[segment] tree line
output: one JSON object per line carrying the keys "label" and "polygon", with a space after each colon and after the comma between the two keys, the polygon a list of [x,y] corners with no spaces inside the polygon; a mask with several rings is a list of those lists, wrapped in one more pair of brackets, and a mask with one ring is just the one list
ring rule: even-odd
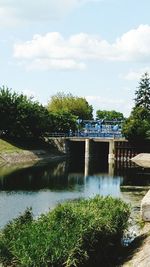
{"label": "tree line", "polygon": [[[48,106],[44,106],[34,99],[23,94],[17,93],[4,86],[0,88],[0,133],[12,137],[21,138],[19,137],[31,138],[29,137],[41,138],[50,132],[69,133],[70,130],[74,132],[78,129],[78,125],[77,120],[93,120],[93,108],[84,97],[73,96],[71,93],[66,94],[62,92],[58,92],[57,94],[53,95],[47,105]],[[122,113],[114,110],[109,111],[99,109],[96,113],[96,120],[119,120],[124,121],[122,129],[122,132],[127,139],[131,141],[137,142],[149,139],[150,137],[150,78],[148,73],[144,73],[141,78],[135,94],[135,104],[129,117],[125,119]]]}
{"label": "tree line", "polygon": [[51,132],[66,132],[70,129],[75,130],[76,128],[76,116],[72,114],[66,110],[54,112],[50,112],[47,107],[45,107],[38,102],[22,94],[19,94],[3,86],[0,90],[0,132],[10,137],[17,137],[15,138],[25,137],[29,138],[37,137],[35,138],[43,137],[46,133]]}
{"label": "tree line", "polygon": [[[0,88],[0,133],[12,137],[21,138],[19,137],[28,138],[33,137],[37,138],[42,137],[51,132],[66,133],[77,130],[78,126],[77,120],[93,120],[93,108],[87,101],[84,97],[78,97],[71,94],[65,94],[59,91],[56,95],[52,96],[47,106],[43,106],[37,101],[30,97],[25,96],[27,95],[17,93],[8,88],[4,86]],[[117,117],[121,117],[124,115],[114,111],[105,111],[97,110],[97,119],[112,119]]]}

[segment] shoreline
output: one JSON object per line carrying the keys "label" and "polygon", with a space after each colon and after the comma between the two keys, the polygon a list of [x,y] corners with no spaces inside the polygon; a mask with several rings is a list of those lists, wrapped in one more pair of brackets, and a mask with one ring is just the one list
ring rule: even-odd
{"label": "shoreline", "polygon": [[64,159],[66,158],[66,155],[64,154],[59,153],[55,152],[48,152],[45,150],[20,150],[22,151],[12,152],[1,152],[0,155],[0,167],[6,165],[22,164],[20,163],[29,164],[33,164],[52,161]]}
{"label": "shoreline", "polygon": [[119,267],[149,267],[150,265],[150,222],[146,222],[142,230],[141,231],[140,235],[136,238],[135,239],[129,248],[129,249],[121,266]]}

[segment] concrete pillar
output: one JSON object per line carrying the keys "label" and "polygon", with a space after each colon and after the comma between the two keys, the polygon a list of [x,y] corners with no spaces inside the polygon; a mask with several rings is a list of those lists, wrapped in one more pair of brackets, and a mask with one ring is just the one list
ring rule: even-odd
{"label": "concrete pillar", "polygon": [[85,139],[85,162],[84,175],[85,177],[89,175],[90,164],[90,160],[92,155],[92,140],[90,139]]}
{"label": "concrete pillar", "polygon": [[115,142],[112,140],[110,140],[109,143],[109,149],[108,162],[109,163],[113,162],[115,159],[115,153],[114,155],[115,151]]}
{"label": "concrete pillar", "polygon": [[90,163],[90,159],[87,157],[85,157],[85,161],[84,170],[84,175],[85,177],[89,175]]}
{"label": "concrete pillar", "polygon": [[92,140],[90,139],[85,139],[85,158],[90,158],[91,156],[91,144]]}
{"label": "concrete pillar", "polygon": [[114,160],[110,160],[112,161],[108,164],[108,168],[109,176],[113,177],[114,175]]}

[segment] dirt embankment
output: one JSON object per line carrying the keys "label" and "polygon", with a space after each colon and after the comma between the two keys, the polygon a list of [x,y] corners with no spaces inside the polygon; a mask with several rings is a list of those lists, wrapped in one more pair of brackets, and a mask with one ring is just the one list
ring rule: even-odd
{"label": "dirt embankment", "polygon": [[0,164],[4,164],[8,163],[9,164],[17,163],[30,162],[34,162],[32,163],[39,161],[49,161],[54,160],[65,157],[65,155],[57,153],[54,153],[48,152],[44,150],[29,150],[31,151],[25,150],[21,150],[23,151],[15,152],[10,152],[12,153],[6,152],[1,152],[0,155]]}
{"label": "dirt embankment", "polygon": [[[129,252],[127,260],[120,266],[123,267],[150,267],[150,223],[146,221],[144,229],[142,231],[140,236],[134,241],[132,246]],[[141,153],[131,159],[132,161],[141,167],[146,168],[150,168],[150,153]]]}
{"label": "dirt embankment", "polygon": [[150,223],[146,223],[144,228],[140,236],[134,241],[129,253],[126,261],[119,267],[150,267]]}

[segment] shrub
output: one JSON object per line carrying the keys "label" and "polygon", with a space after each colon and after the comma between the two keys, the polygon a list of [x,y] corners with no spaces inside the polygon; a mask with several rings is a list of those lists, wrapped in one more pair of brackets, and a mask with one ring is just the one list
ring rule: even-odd
{"label": "shrub", "polygon": [[121,200],[110,197],[97,197],[87,200],[79,200],[58,205],[53,211],[41,216],[36,220],[32,220],[28,210],[28,215],[25,220],[23,215],[19,218],[13,221],[2,230],[0,238],[0,258],[4,265],[15,264],[12,266],[25,266],[44,267],[48,266],[59,267],[64,266],[68,267],[85,265],[94,252],[92,251],[98,251],[100,257],[103,257],[103,250],[107,251],[107,249],[112,243],[116,244],[120,239],[124,230],[128,226],[129,209],[128,205]]}

